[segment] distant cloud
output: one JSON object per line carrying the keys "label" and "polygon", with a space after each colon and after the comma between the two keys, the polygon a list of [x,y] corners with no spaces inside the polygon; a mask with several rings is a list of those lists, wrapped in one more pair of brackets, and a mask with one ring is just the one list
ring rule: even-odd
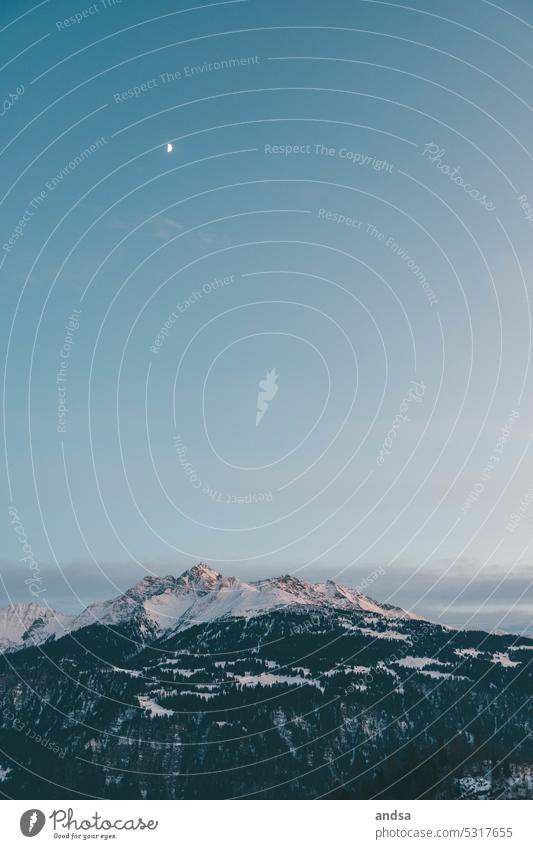
{"label": "distant cloud", "polygon": [[164,240],[168,240],[173,236],[184,231],[186,229],[184,224],[169,217],[155,219],[156,227],[156,236]]}
{"label": "distant cloud", "polygon": [[[533,571],[530,565],[522,563],[499,585],[509,568],[504,565],[491,565],[483,569],[476,579],[467,586],[481,564],[462,560],[449,569],[449,562],[440,561],[429,564],[415,576],[415,568],[406,562],[387,568],[381,563],[367,563],[348,570],[319,568],[299,571],[287,565],[242,567],[212,565],[227,574],[234,574],[241,579],[250,580],[293,572],[304,580],[321,581],[330,578],[349,586],[365,585],[364,581],[379,568],[379,577],[373,581],[366,592],[381,602],[388,601],[444,624],[459,627],[533,632],[533,594],[529,586]],[[179,563],[156,563],[144,572],[137,564],[125,563],[102,564],[100,570],[92,563],[71,564],[63,569],[64,576],[51,564],[41,564],[43,599],[48,605],[70,613],[94,601],[110,598],[126,590],[146,574],[180,574],[194,563],[184,560]],[[26,573],[22,564],[4,561],[0,565],[0,607],[15,602],[36,601],[25,583]]]}

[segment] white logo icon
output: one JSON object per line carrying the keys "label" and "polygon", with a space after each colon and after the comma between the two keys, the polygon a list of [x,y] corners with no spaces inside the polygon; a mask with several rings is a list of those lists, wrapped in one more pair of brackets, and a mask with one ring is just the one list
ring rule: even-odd
{"label": "white logo icon", "polygon": [[257,427],[268,409],[269,403],[272,401],[278,390],[277,380],[279,376],[275,369],[266,372],[266,377],[258,382],[259,389],[257,397],[256,428]]}

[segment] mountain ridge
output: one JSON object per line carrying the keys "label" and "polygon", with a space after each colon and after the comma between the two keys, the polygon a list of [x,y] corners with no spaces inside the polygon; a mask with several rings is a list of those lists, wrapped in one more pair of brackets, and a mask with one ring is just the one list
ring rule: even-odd
{"label": "mountain ridge", "polygon": [[0,609],[0,650],[13,651],[28,645],[38,645],[95,624],[114,626],[132,620],[137,621],[141,632],[152,639],[165,633],[177,632],[192,625],[227,617],[247,617],[261,615],[270,611],[293,606],[323,609],[355,610],[391,619],[407,619],[420,620],[422,617],[389,604],[381,604],[355,589],[341,585],[331,580],[323,582],[309,582],[290,574],[253,581],[243,581],[233,576],[226,576],[204,563],[199,563],[179,575],[145,576],[124,592],[111,599],[90,604],[78,615],[69,615],[35,602],[14,604]]}

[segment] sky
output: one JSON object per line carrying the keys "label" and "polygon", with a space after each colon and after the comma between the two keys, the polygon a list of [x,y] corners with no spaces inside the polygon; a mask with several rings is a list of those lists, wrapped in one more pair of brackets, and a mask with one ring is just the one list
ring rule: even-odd
{"label": "sky", "polygon": [[28,579],[40,578],[41,600],[67,609],[116,594],[147,573],[177,573],[202,560],[227,573],[252,579],[287,572],[354,585],[380,565],[384,572],[370,593],[454,625],[532,630],[533,602],[529,584],[533,520],[531,334],[530,306],[533,214],[532,11],[526,0],[447,2],[442,16],[431,2],[241,0],[203,4],[99,0],[95,3],[6,0],[0,12],[2,49],[0,313],[3,396],[1,589],[5,600],[33,601]]}

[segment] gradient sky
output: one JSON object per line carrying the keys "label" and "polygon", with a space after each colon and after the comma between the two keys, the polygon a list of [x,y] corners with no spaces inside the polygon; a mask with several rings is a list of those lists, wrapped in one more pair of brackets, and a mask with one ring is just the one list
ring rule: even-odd
{"label": "gradient sky", "polygon": [[[2,576],[7,597],[28,600],[27,570],[8,510],[15,508],[47,587],[46,601],[67,606],[114,594],[148,571],[176,572],[202,559],[231,574],[258,578],[284,571],[354,583],[381,563],[386,571],[370,592],[451,622],[528,628],[533,612],[529,585],[533,507],[530,306],[532,231],[521,196],[533,203],[532,7],[526,2],[446,2],[442,18],[432,3],[251,1],[191,5],[180,2],[26,2],[7,0],[0,11],[3,66],[2,164],[0,317],[4,388]],[[258,384],[274,368],[279,389],[256,427]],[[64,381],[57,383],[67,325],[74,310],[80,310]],[[58,432],[58,386],[66,391],[65,432]],[[494,208],[488,209],[449,176],[459,175]],[[213,67],[238,58],[240,67]],[[423,272],[434,297],[420,283]]]}

